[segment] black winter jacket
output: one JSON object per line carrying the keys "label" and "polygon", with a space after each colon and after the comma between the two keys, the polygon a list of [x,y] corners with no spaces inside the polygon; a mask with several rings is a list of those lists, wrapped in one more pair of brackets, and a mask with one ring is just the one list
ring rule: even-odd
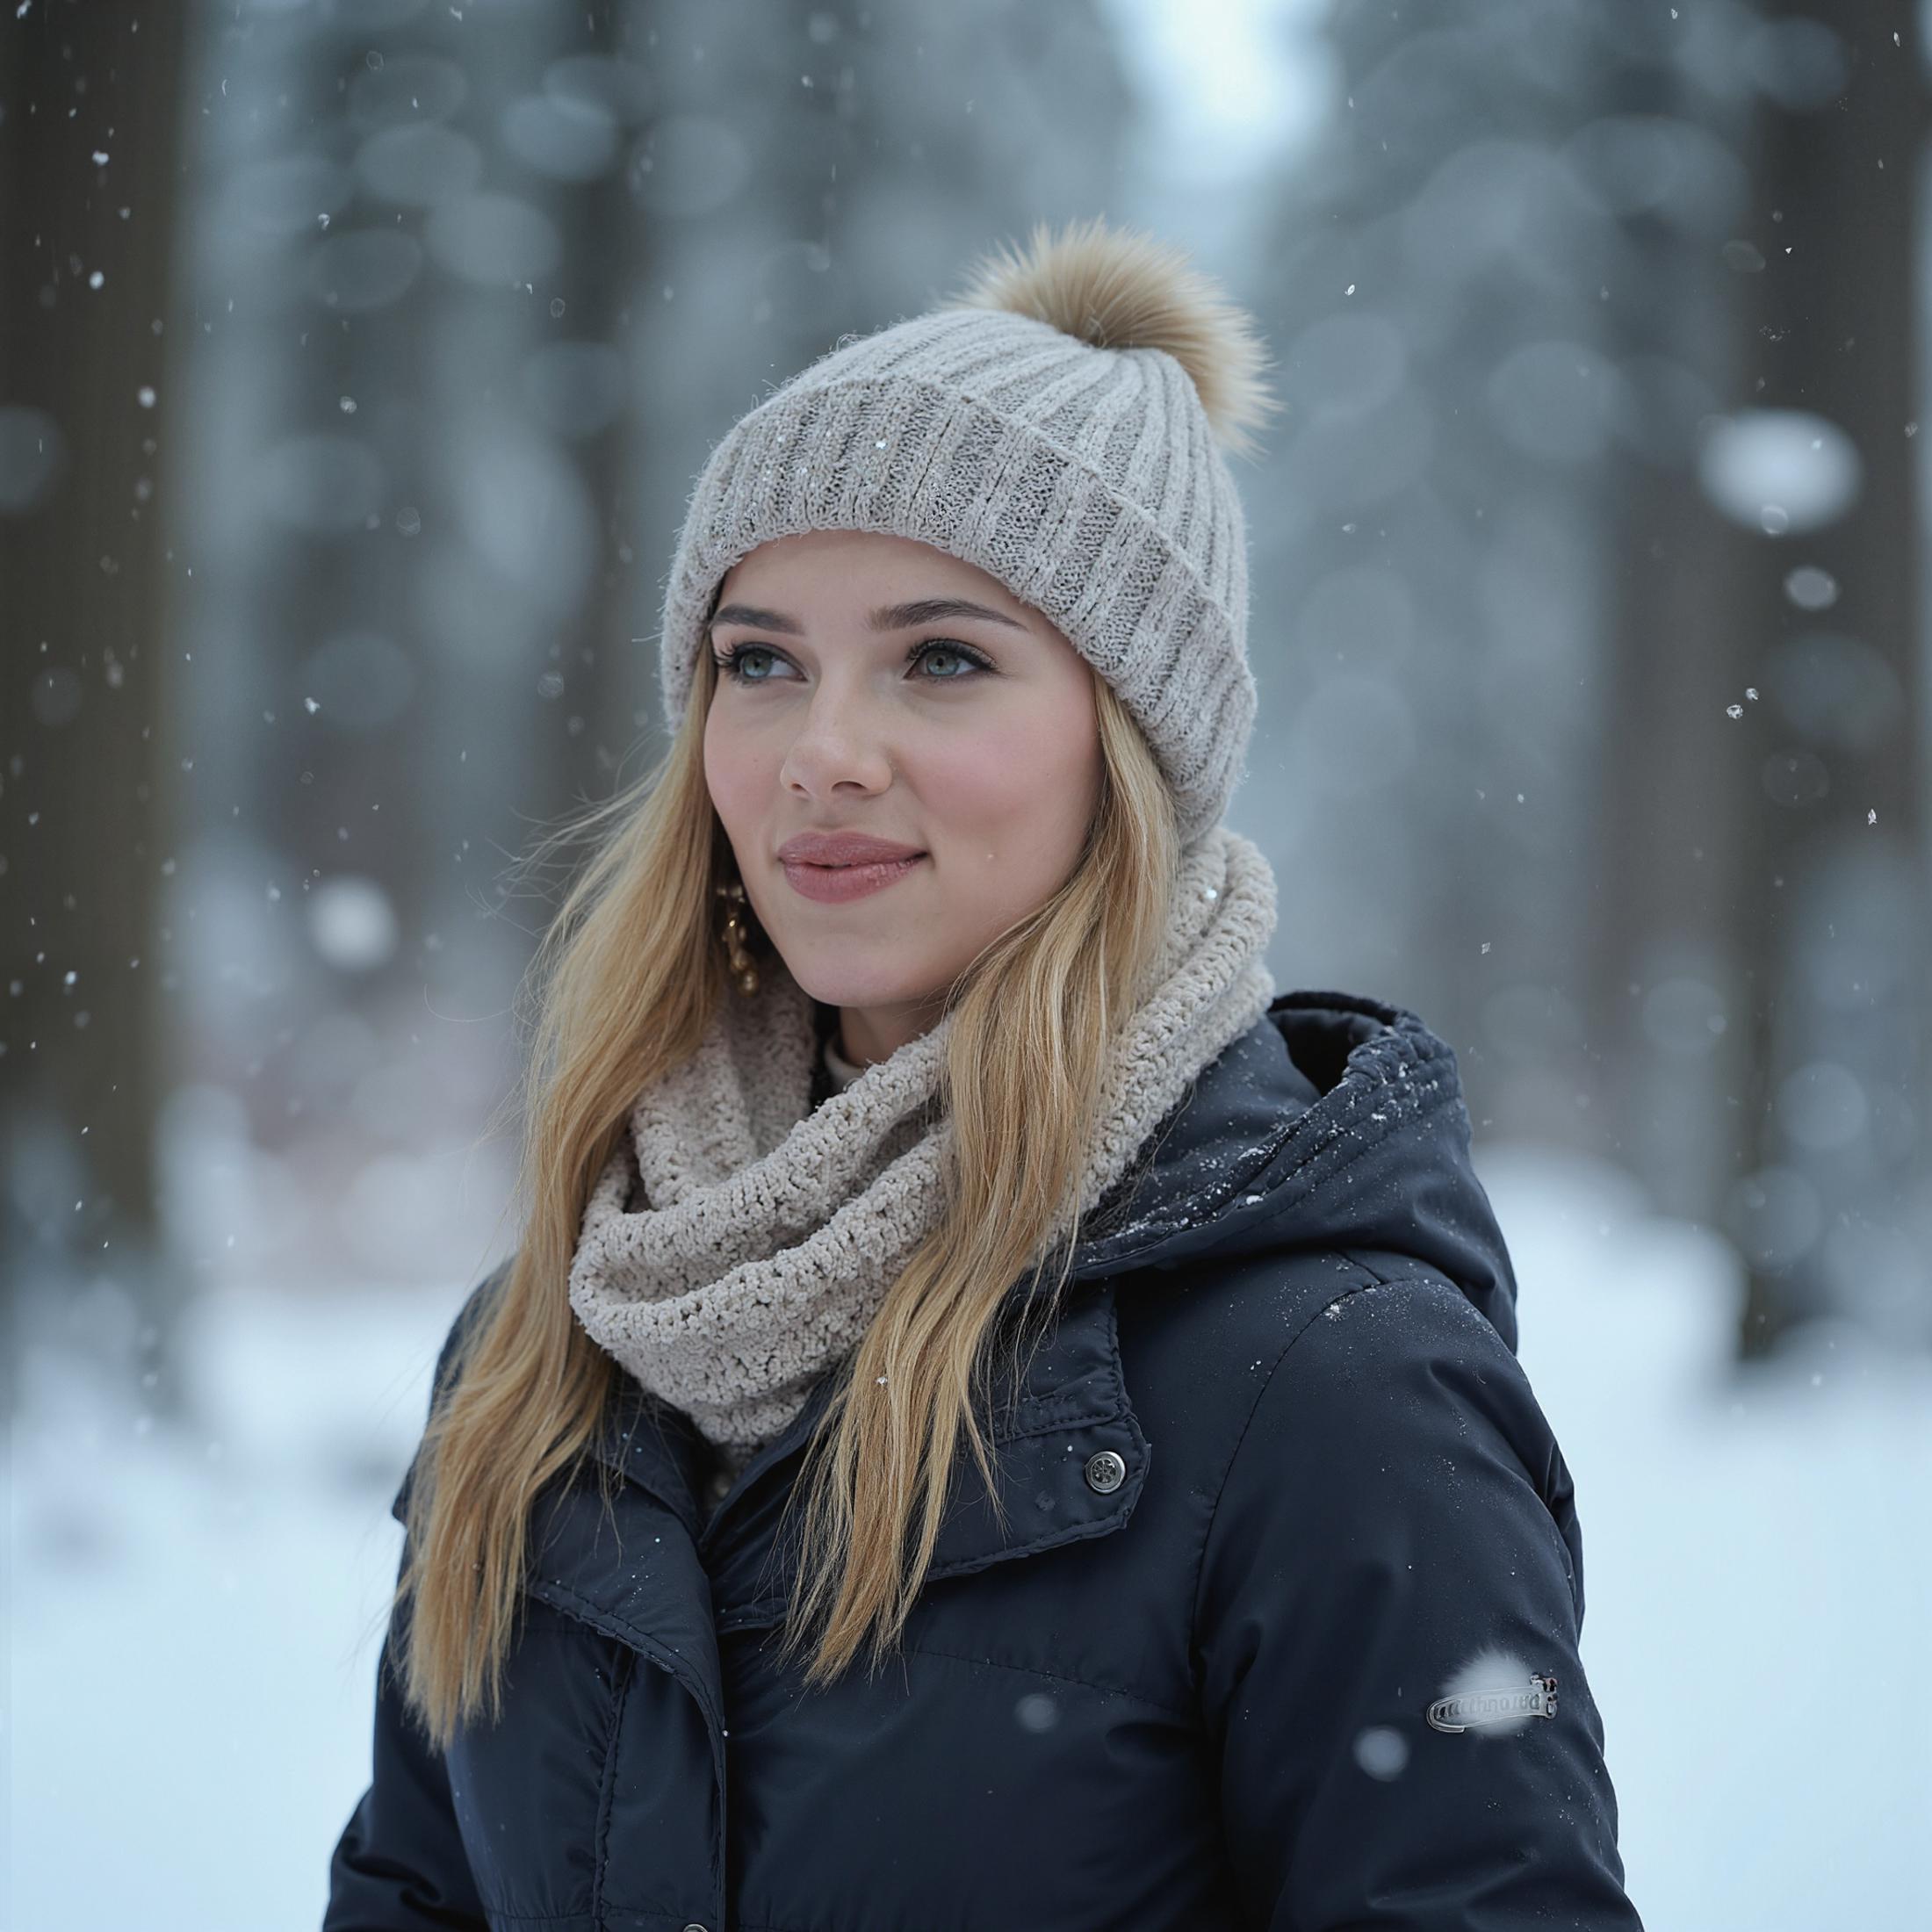
{"label": "black winter jacket", "polygon": [[[538,1505],[522,1629],[499,1725],[465,1730],[446,1756],[427,1751],[395,1694],[393,1626],[379,1667],[372,1780],[335,1844],[324,1932],[492,1927],[508,1932],[1078,1932],[1642,1930],[1624,1888],[1601,1721],[1578,1660],[1582,1556],[1569,1472],[1515,1354],[1514,1282],[1503,1240],[1469,1158],[1469,1123],[1451,1049],[1408,1011],[1338,992],[1292,991],[1203,1072],[1135,1171],[1088,1222],[1057,1325],[993,1431],[1006,1536],[969,1456],[899,1659],[869,1682],[862,1658],[834,1688],[807,1694],[768,1657],[795,1567],[777,1517],[833,1376],[714,1508],[702,1498],[703,1445],[682,1416],[627,1382],[600,1450],[625,1474],[614,1537],[589,1476]],[[1459,1690],[1496,1694],[1434,1710]]]}

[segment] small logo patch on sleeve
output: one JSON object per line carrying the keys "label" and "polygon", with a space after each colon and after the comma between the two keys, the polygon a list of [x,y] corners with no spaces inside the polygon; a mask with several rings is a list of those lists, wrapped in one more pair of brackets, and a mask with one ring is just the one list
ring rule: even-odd
{"label": "small logo patch on sleeve", "polygon": [[1557,1712],[1557,1682],[1554,1677],[1539,1677],[1533,1672],[1524,1684],[1499,1684],[1490,1690],[1463,1690],[1455,1697],[1442,1697],[1430,1705],[1430,1722],[1439,1731],[1483,1731],[1491,1727],[1506,1727],[1513,1732],[1527,1718],[1554,1718]]}
{"label": "small logo patch on sleeve", "polygon": [[1506,1733],[1519,1730],[1531,1718],[1554,1718],[1557,1707],[1557,1679],[1554,1675],[1532,1672],[1521,1661],[1504,1652],[1488,1652],[1475,1658],[1445,1687],[1445,1694],[1427,1706],[1427,1720],[1432,1728],[1449,1734],[1472,1730]]}

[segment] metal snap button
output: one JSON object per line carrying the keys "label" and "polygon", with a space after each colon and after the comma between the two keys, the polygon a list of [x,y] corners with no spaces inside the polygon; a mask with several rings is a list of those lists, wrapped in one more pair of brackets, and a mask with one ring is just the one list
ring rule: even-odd
{"label": "metal snap button", "polygon": [[1126,1462],[1117,1453],[1109,1450],[1096,1453],[1085,1464],[1085,1476],[1089,1487],[1099,1493],[1109,1493],[1119,1487],[1126,1474]]}
{"label": "metal snap button", "polygon": [[703,1925],[696,1921],[692,1921],[682,1928],[681,1932],[707,1932],[707,1928]]}

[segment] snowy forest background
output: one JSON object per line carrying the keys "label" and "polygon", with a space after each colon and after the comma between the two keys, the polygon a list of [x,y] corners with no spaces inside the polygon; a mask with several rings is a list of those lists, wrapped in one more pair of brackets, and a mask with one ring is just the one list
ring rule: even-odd
{"label": "snowy forest background", "polygon": [[1098,212],[1180,243],[1261,319],[1287,408],[1242,482],[1250,514],[1259,729],[1229,820],[1268,851],[1283,886],[1277,984],[1362,991],[1414,1007],[1454,1046],[1522,1292],[1523,1358],[1575,1469],[1588,1561],[1584,1660],[1604,1714],[1632,1896],[1655,1932],[1928,1922],[1932,1625],[1932,989],[1926,618],[1928,11],[1896,0],[1749,7],[1736,0],[16,0],[0,16],[0,1278],[8,1417],[4,1902],[14,1926],[313,1926],[333,1840],[365,1780],[375,1648],[400,1536],[386,1507],[421,1425],[433,1352],[462,1294],[508,1244],[513,1138],[490,1121],[516,1072],[516,984],[551,903],[505,876],[540,830],[656,755],[655,606],[691,479],[738,415],[838,338],[928,307],[992,241]]}

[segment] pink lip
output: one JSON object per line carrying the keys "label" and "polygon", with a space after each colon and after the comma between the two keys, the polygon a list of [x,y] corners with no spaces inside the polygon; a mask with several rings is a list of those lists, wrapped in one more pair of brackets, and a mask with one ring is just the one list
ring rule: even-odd
{"label": "pink lip", "polygon": [[840,903],[867,897],[906,876],[926,859],[923,853],[892,861],[835,867],[797,862],[787,862],[783,868],[789,882],[802,896],[824,903]]}

